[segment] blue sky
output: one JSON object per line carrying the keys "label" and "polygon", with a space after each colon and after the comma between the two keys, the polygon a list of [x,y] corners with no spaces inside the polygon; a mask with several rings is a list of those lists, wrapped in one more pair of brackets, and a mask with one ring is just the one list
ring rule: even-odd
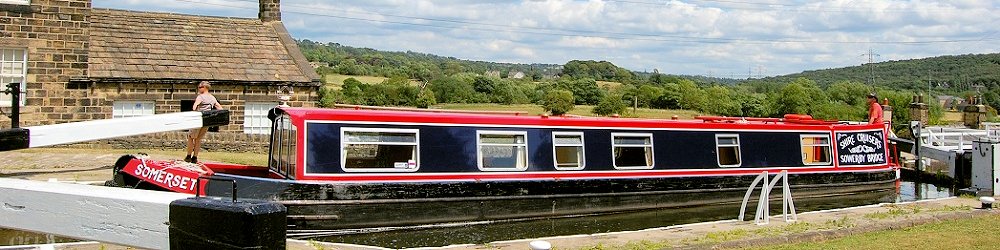
{"label": "blue sky", "polygon": [[[415,51],[472,60],[523,63],[550,63],[561,64],[573,59],[606,60],[633,70],[743,78],[748,76],[789,74],[807,70],[852,66],[867,62],[869,50],[874,51],[874,61],[900,60],[945,55],[1000,52],[1000,1],[957,0],[953,1],[894,1],[857,0],[815,1],[721,0],[710,1],[614,0],[562,1],[551,0],[443,1],[416,0],[281,0],[283,22],[295,38],[392,51]],[[235,17],[257,17],[257,0],[93,0],[93,7]]]}

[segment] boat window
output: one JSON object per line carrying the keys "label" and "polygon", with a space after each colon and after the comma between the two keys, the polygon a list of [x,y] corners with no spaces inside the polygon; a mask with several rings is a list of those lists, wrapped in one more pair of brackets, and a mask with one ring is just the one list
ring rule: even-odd
{"label": "boat window", "polygon": [[616,169],[653,169],[653,153],[652,134],[612,133],[613,160],[613,164]]}
{"label": "boat window", "polygon": [[557,170],[579,170],[584,168],[584,143],[583,134],[580,132],[553,132],[553,145],[555,166]]}
{"label": "boat window", "polygon": [[720,167],[739,167],[741,164],[741,156],[739,136],[734,134],[732,135],[716,135],[716,143],[717,147],[718,163]]}
{"label": "boat window", "polygon": [[415,129],[386,129],[364,128],[342,128],[342,166],[345,172],[413,172],[419,168],[418,155],[419,132]]}
{"label": "boat window", "polygon": [[801,135],[801,144],[802,160],[805,165],[829,165],[831,162],[831,147],[829,135]]}
{"label": "boat window", "polygon": [[294,178],[296,173],[296,127],[292,125],[290,118],[287,114],[283,114],[275,119],[272,123],[272,130],[270,134],[269,161],[269,166],[276,172],[283,175],[289,179]]}
{"label": "boat window", "polygon": [[527,155],[526,131],[477,131],[478,143],[478,166],[481,171],[521,171],[526,169],[528,164]]}

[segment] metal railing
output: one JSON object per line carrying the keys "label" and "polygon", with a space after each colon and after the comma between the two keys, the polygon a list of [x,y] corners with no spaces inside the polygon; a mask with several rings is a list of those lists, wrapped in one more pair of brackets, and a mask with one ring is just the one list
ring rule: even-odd
{"label": "metal railing", "polygon": [[782,205],[783,217],[786,222],[796,221],[797,217],[793,200],[788,182],[788,174],[786,170],[782,170],[779,174],[776,175],[772,181],[768,181],[769,171],[762,171],[754,180],[747,191],[742,202],[738,220],[743,221],[745,217],[745,211],[751,195],[754,190],[763,179],[755,217],[755,224],[760,225],[765,225],[769,223],[769,194],[778,182],[782,180]]}
{"label": "metal railing", "polygon": [[984,123],[984,130],[957,128],[929,127],[923,130],[920,137],[923,141],[924,145],[940,147],[954,147],[959,150],[971,150],[973,142],[978,139],[983,139],[1000,140],[1000,123]]}

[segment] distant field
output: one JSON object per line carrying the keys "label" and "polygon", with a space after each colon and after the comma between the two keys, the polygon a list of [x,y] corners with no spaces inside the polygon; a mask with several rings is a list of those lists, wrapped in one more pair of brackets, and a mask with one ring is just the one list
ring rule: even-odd
{"label": "distant field", "polygon": [[[387,77],[369,76],[357,76],[347,75],[333,74],[329,74],[324,77],[323,81],[327,87],[331,87],[335,89],[340,89],[343,81],[349,78],[354,78],[359,81],[363,83],[370,84],[379,84],[383,82],[388,79]],[[416,84],[420,83],[418,80],[410,79],[410,84]]]}
{"label": "distant field", "polygon": [[354,78],[358,80],[363,83],[372,84],[377,84],[389,79],[385,77],[369,76],[356,76],[333,74],[325,75],[323,80],[326,85],[335,89],[339,89],[345,79]]}
{"label": "distant field", "polygon": [[946,111],[941,119],[947,123],[962,123],[963,121],[963,116],[962,112],[956,112]]}
{"label": "distant field", "polygon": [[[500,104],[440,104],[433,107],[442,109],[463,110],[490,111],[514,111],[525,112],[531,115],[535,115],[545,113],[541,106],[533,104],[501,105]],[[682,119],[690,119],[700,114],[696,111],[684,110],[671,110],[651,109],[639,108],[636,113],[636,117],[643,118],[655,118],[668,119],[675,115]],[[578,105],[568,114],[584,116],[596,116],[592,112],[594,106],[584,105]]]}
{"label": "distant field", "polygon": [[622,84],[618,82],[602,81],[596,81],[599,87],[610,89],[614,89],[622,85]]}

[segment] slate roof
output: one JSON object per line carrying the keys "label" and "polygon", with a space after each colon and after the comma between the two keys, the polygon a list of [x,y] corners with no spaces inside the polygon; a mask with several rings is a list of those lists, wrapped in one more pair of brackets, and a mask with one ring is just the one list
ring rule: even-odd
{"label": "slate roof", "polygon": [[264,23],[257,19],[202,16],[94,8],[90,15],[90,34],[88,75],[92,79],[136,79],[213,80],[217,81],[283,83],[319,85],[319,77],[310,66],[280,21]]}

